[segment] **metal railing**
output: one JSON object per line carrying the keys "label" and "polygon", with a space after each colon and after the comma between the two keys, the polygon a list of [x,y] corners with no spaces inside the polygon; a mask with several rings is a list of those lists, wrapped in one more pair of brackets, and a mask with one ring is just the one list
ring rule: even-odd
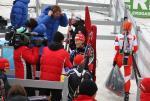
{"label": "metal railing", "polygon": [[68,88],[68,77],[65,77],[64,80],[64,82],[54,81],[39,80],[24,79],[21,79],[9,78],[8,81],[10,85],[13,85],[18,84],[24,87],[40,88],[53,89],[62,89],[62,101],[68,101],[68,91],[69,93]]}
{"label": "metal railing", "polygon": [[[86,5],[90,6],[89,7],[89,10],[92,12],[102,11],[103,12],[108,12],[108,16],[112,16],[111,15],[112,10],[111,12],[112,5],[112,1],[111,3],[112,0],[110,0],[110,4],[93,3],[89,2],[74,1],[64,0],[56,0],[56,4],[58,5],[63,9],[76,10],[80,10],[84,11]],[[119,22],[111,21],[97,20],[93,20],[92,18],[92,23],[98,25],[113,25],[120,26],[121,22],[117,21]],[[41,8],[42,8],[47,5],[50,5],[48,4],[42,4]]]}

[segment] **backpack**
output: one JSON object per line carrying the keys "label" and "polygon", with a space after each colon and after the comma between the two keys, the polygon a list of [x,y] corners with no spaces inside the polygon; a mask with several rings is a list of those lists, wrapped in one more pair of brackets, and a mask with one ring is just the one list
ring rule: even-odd
{"label": "backpack", "polygon": [[68,75],[69,75],[68,82],[69,92],[69,96],[68,94],[69,99],[72,99],[76,97],[78,92],[77,91],[78,88],[82,81],[86,79],[92,79],[92,77],[90,73],[91,72],[89,72],[86,70],[82,68],[84,67],[78,66],[76,67],[69,72]]}

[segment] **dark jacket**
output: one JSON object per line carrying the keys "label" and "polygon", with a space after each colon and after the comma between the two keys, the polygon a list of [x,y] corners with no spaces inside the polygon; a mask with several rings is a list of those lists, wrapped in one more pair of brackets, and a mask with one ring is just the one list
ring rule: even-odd
{"label": "dark jacket", "polygon": [[51,43],[47,48],[46,46],[43,50],[43,53],[41,57],[41,67],[39,68],[41,68],[40,72],[41,70],[40,79],[43,80],[56,81],[60,81],[60,76],[61,78],[62,71],[64,67],[68,67],[71,68],[72,66],[72,65],[69,59],[69,53],[65,50],[64,49],[62,44],[56,43],[55,42]]}
{"label": "dark jacket", "polygon": [[49,43],[53,40],[54,33],[58,30],[59,25],[63,27],[66,27],[68,24],[68,20],[66,14],[63,15],[65,16],[61,16],[57,18],[52,18],[54,17],[50,16],[47,15],[49,10],[51,10],[51,8],[49,5],[48,7],[44,9],[44,10],[38,19],[38,23],[40,24],[44,24],[46,27],[47,28],[46,33],[47,38]]}
{"label": "dark jacket", "polygon": [[45,34],[46,30],[46,26],[43,24],[39,24],[34,28],[32,29],[32,33],[33,32],[37,33],[37,35],[33,37],[32,36],[32,40],[37,40],[38,38],[42,38],[42,39],[47,36]]}
{"label": "dark jacket", "polygon": [[15,26],[13,27],[18,28],[25,25],[26,22],[28,17],[28,5],[30,1],[31,0],[15,0],[13,6],[11,10],[10,18],[12,26]]}

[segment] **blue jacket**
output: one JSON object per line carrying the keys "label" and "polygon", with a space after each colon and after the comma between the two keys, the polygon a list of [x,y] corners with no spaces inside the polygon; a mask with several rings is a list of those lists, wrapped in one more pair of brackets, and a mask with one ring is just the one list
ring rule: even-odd
{"label": "blue jacket", "polygon": [[60,16],[60,17],[56,19],[52,18],[54,17],[48,16],[48,11],[52,9],[51,8],[49,5],[48,7],[44,9],[41,15],[38,20],[38,21],[39,24],[43,23],[46,27],[47,28],[46,33],[47,38],[49,43],[53,40],[54,33],[58,30],[59,25],[63,27],[66,27],[68,24],[68,20],[66,14],[63,15],[65,16]]}
{"label": "blue jacket", "polygon": [[25,25],[26,22],[28,17],[28,5],[30,1],[31,0],[15,0],[12,8],[10,16],[11,24],[13,26],[16,28],[18,28]]}
{"label": "blue jacket", "polygon": [[35,40],[39,38],[45,39],[43,38],[47,36],[45,34],[46,30],[46,26],[43,24],[38,24],[32,31],[32,32],[36,32],[37,34],[38,35],[34,37],[31,39]]}

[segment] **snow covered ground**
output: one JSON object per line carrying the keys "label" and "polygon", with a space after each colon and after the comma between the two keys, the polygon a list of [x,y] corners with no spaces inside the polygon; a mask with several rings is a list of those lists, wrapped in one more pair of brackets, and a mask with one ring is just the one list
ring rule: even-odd
{"label": "snow covered ground", "polygon": [[[112,40],[97,40],[97,73],[96,71],[97,77],[97,82],[96,80],[98,87],[99,91],[98,89],[97,97],[96,97],[98,101],[123,101],[123,98],[117,96],[112,93],[105,88],[105,82],[109,73],[112,68],[112,62],[115,52],[113,47],[114,43],[114,41]],[[150,43],[149,38],[150,40],[150,19],[142,19],[136,18],[137,23],[141,26],[142,32],[143,32],[142,35],[144,35],[145,40]],[[6,7],[1,6],[1,4],[9,4],[11,5],[13,1],[14,0],[0,0],[0,15],[4,16],[5,18],[9,19],[9,16],[11,8],[10,6]],[[113,32],[113,26],[98,26],[98,35],[107,35],[114,36],[114,35],[110,33]],[[130,96],[130,101],[137,101],[135,100],[136,96],[136,85],[134,80],[132,80]],[[91,18],[99,19],[103,19],[104,20],[108,19],[112,20],[112,18],[110,18],[104,15],[95,13],[91,13]],[[45,4],[46,3],[50,4],[54,4],[57,2],[54,0],[41,0],[40,2]],[[92,0],[92,2],[109,4],[109,1],[111,0]],[[67,28],[60,27],[59,30],[65,33],[67,32]],[[35,17],[35,15],[34,10],[30,10],[30,15],[31,17]],[[73,11],[76,13],[81,13],[81,15],[84,19],[84,12],[82,11]],[[35,0],[31,0],[30,6],[35,5]],[[71,14],[69,10],[64,10],[64,12],[66,12],[69,17]],[[91,0],[79,0],[77,1],[82,1],[91,2]],[[74,0],[72,1],[76,1],[78,0]]]}

